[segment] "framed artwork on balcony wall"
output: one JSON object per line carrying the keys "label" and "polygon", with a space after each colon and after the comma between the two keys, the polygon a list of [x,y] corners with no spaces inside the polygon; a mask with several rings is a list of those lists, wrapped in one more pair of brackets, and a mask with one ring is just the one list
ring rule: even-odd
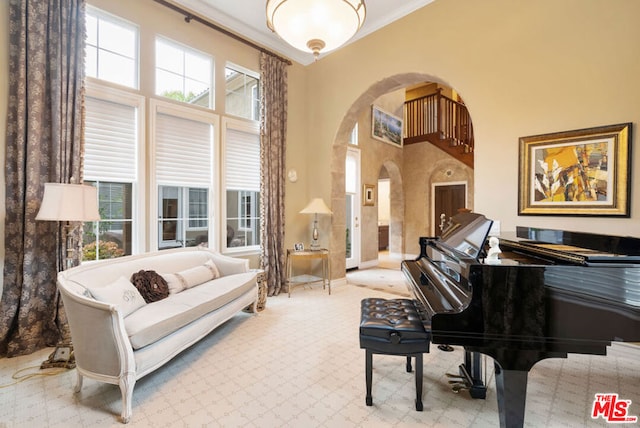
{"label": "framed artwork on balcony wall", "polygon": [[630,217],[630,167],[631,123],[618,124],[570,131],[523,137],[519,138],[519,182],[518,211],[519,215],[612,216]]}
{"label": "framed artwork on balcony wall", "polygon": [[395,146],[398,147],[402,147],[403,143],[403,120],[400,118],[389,113],[374,105],[372,107],[372,137],[376,139]]}
{"label": "framed artwork on balcony wall", "polygon": [[363,187],[363,205],[366,206],[374,206],[375,204],[375,185],[364,184]]}

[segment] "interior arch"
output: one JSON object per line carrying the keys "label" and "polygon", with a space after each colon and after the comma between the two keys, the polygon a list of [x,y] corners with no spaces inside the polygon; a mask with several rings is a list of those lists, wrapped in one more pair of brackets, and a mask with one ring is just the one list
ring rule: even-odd
{"label": "interior arch", "polygon": [[[344,238],[344,232],[346,227],[345,208],[345,193],[344,170],[347,146],[351,132],[361,113],[364,109],[368,109],[377,98],[387,93],[424,82],[433,82],[451,86],[449,83],[436,76],[423,73],[404,73],[385,78],[373,84],[353,102],[341,121],[332,146],[331,163],[331,204],[333,212],[332,224],[330,236],[331,260],[332,271],[330,275],[334,278],[343,278],[346,270],[346,246]],[[394,248],[404,253],[404,243],[402,239],[404,229],[403,222],[396,225],[399,229],[400,243],[395,242]],[[390,174],[393,170],[397,174],[395,179],[399,181],[401,190],[402,178],[399,167],[392,162],[390,166],[385,165]],[[396,215],[401,215],[404,220],[404,200],[402,199],[398,204]],[[405,198],[403,192],[398,192],[401,198]]]}

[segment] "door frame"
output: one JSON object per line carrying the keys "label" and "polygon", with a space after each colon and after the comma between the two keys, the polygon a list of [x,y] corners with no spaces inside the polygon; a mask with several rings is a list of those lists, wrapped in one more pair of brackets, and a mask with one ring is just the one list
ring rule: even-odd
{"label": "door frame", "polygon": [[[352,229],[353,232],[351,238],[351,258],[345,258],[346,268],[347,269],[359,268],[361,263],[361,196],[361,152],[360,148],[348,146],[345,158],[345,163],[347,157],[352,156],[356,159],[356,191],[354,194],[353,207],[353,212],[351,221],[355,224]],[[349,223],[349,219],[345,218],[345,227]],[[345,190],[345,205],[347,200]]]}
{"label": "door frame", "polygon": [[436,218],[435,205],[435,199],[436,187],[442,187],[464,185],[465,187],[465,207],[468,207],[468,192],[469,186],[468,181],[452,181],[448,182],[436,182],[432,183],[431,188],[430,214],[431,218],[431,236],[436,236],[437,234],[436,228],[439,226],[439,219]]}

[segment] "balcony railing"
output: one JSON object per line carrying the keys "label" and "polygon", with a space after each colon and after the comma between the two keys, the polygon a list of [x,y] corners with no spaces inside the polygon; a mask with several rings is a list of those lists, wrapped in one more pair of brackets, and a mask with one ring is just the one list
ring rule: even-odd
{"label": "balcony railing", "polygon": [[472,153],[474,149],[474,136],[471,118],[465,105],[443,95],[439,92],[405,102],[404,109],[405,131],[404,143],[409,144],[424,141],[429,141],[437,145],[445,143],[452,147],[458,147],[462,153]]}

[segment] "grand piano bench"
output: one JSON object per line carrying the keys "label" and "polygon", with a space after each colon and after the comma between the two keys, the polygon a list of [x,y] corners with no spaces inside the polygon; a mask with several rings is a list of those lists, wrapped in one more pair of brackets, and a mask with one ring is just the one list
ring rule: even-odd
{"label": "grand piano bench", "polygon": [[421,319],[413,301],[408,299],[394,299],[368,298],[361,301],[361,320],[359,332],[360,342],[360,348],[366,350],[366,406],[372,406],[372,376],[373,354],[398,355],[406,356],[406,371],[411,373],[411,358],[415,356],[416,411],[423,411],[422,397],[423,353],[429,352],[430,338],[430,331],[425,330]]}

